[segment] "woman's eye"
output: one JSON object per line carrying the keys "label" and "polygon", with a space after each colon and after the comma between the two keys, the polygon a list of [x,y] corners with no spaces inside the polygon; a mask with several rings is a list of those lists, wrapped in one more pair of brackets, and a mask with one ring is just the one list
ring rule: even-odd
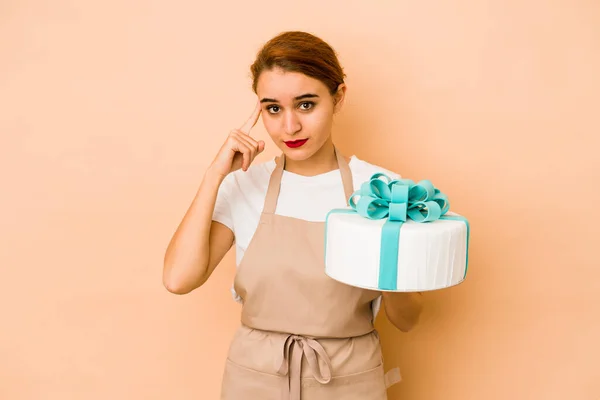
{"label": "woman's eye", "polygon": [[279,106],[275,105],[270,105],[272,106],[268,106],[267,109],[269,112],[269,113],[273,114],[279,112]]}
{"label": "woman's eye", "polygon": [[301,109],[303,110],[307,110],[311,109],[314,105],[314,103],[310,102],[304,102],[300,104]]}

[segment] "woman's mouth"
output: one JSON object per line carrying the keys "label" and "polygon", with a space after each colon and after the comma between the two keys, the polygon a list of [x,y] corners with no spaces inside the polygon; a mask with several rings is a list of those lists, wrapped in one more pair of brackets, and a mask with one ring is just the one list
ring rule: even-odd
{"label": "woman's mouth", "polygon": [[305,144],[308,140],[309,139],[300,139],[298,140],[291,141],[287,141],[283,142],[289,147],[292,148],[296,148],[300,147]]}

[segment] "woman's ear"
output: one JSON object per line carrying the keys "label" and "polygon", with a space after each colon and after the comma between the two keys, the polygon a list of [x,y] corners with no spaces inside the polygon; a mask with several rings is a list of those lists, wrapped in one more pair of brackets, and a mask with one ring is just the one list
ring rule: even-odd
{"label": "woman's ear", "polygon": [[344,103],[346,91],[347,91],[347,85],[343,83],[339,85],[336,92],[333,96],[334,100],[334,113],[336,113],[340,111]]}

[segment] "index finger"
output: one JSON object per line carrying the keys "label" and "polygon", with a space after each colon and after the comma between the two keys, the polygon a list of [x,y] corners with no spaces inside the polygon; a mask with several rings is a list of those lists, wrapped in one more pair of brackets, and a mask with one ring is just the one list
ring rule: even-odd
{"label": "index finger", "polygon": [[257,101],[256,106],[252,114],[246,122],[241,126],[239,130],[248,135],[250,131],[254,126],[258,120],[259,117],[261,112],[261,106],[260,101]]}

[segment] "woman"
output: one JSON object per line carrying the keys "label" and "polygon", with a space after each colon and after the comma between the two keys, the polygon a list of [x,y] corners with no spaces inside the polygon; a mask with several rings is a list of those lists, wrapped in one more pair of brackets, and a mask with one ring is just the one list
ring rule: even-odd
{"label": "woman", "polygon": [[[286,32],[272,39],[260,50],[252,67],[253,89],[258,98],[255,110],[244,126],[231,132],[207,171],[194,200],[173,237],[166,252],[163,283],[170,292],[184,294],[196,289],[206,281],[229,249],[235,242],[238,269],[232,290],[234,296],[242,305],[241,325],[232,341],[222,382],[222,399],[306,399],[382,400],[386,396],[380,341],[373,324],[382,300],[388,319],[403,332],[415,326],[421,311],[420,293],[383,293],[347,286],[327,277],[324,272],[324,219],[330,209],[346,206],[349,195],[375,172],[397,175],[355,157],[346,158],[335,148],[331,135],[333,116],[341,109],[346,93],[345,76],[333,49],[319,38],[304,32]],[[274,160],[253,165],[254,158],[265,149],[265,143],[254,139],[249,132],[261,115],[269,135],[282,154]]]}

